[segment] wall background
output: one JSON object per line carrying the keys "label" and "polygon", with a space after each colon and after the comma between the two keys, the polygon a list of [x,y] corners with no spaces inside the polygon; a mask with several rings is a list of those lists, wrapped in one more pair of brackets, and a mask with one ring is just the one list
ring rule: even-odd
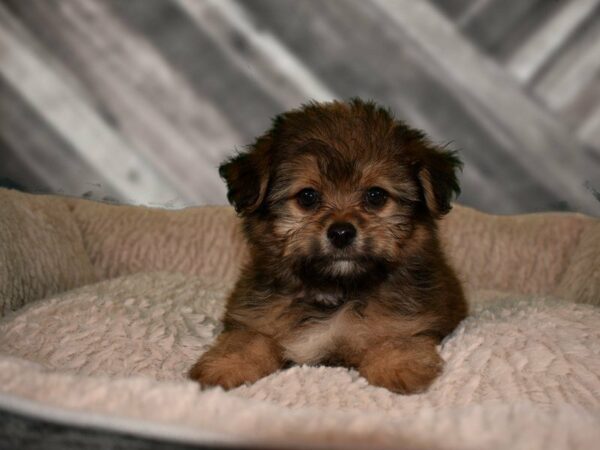
{"label": "wall background", "polygon": [[53,192],[99,199],[173,207],[225,203],[225,189],[215,170],[221,160],[268,127],[271,116],[311,99],[323,100],[359,96],[373,99],[391,107],[397,116],[428,132],[433,140],[460,150],[465,165],[460,202],[497,214],[560,209],[600,215],[600,0],[80,0],[0,0],[0,185],[36,192]]}

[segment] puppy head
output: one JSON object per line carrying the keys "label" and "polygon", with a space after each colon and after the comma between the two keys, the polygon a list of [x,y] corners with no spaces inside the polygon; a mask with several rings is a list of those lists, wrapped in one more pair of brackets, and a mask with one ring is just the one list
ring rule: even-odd
{"label": "puppy head", "polygon": [[407,255],[425,245],[435,236],[435,220],[450,211],[450,201],[459,191],[456,173],[461,164],[453,152],[441,149],[429,143],[422,133],[394,119],[390,112],[370,103],[355,100],[349,103],[334,102],[322,104],[314,103],[278,116],[271,129],[244,152],[224,163],[219,170],[228,185],[228,198],[243,218],[248,239],[253,250],[280,267],[289,268],[306,283],[321,286],[328,285],[374,283],[399,266]]}

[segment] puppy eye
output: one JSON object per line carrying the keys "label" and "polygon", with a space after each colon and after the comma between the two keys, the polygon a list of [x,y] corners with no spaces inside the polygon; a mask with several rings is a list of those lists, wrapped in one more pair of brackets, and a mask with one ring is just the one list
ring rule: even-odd
{"label": "puppy eye", "polygon": [[365,202],[368,206],[378,208],[383,206],[387,200],[388,196],[388,192],[383,189],[379,187],[371,187],[366,191],[365,196]]}
{"label": "puppy eye", "polygon": [[311,188],[305,188],[298,193],[296,197],[298,202],[300,206],[306,209],[312,208],[320,201],[320,197],[318,192]]}

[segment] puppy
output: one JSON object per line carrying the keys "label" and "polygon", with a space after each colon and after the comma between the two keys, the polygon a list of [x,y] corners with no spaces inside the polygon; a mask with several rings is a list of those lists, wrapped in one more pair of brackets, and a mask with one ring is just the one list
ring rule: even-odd
{"label": "puppy", "polygon": [[255,381],[290,364],[327,364],[356,368],[372,385],[381,386],[394,392],[408,394],[424,391],[441,372],[443,363],[435,347],[466,316],[467,308],[460,282],[446,260],[438,241],[436,221],[450,210],[450,199],[459,192],[456,172],[461,163],[453,152],[438,148],[427,141],[424,134],[393,118],[390,112],[369,102],[354,100],[350,102],[313,103],[275,118],[272,128],[245,151],[222,164],[219,172],[228,184],[228,198],[241,217],[251,256],[227,302],[223,331],[214,344],[191,369],[188,376],[204,385],[219,385],[226,389]]}

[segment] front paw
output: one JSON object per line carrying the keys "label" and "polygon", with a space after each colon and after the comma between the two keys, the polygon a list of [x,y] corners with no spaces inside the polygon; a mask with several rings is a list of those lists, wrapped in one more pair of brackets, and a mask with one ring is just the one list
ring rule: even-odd
{"label": "front paw", "polygon": [[198,382],[203,386],[220,386],[226,389],[231,389],[246,383],[253,383],[262,378],[277,370],[278,367],[270,364],[265,365],[255,361],[249,361],[247,357],[241,353],[232,353],[218,357],[203,357],[199,359],[189,371],[189,377]]}
{"label": "front paw", "polygon": [[223,333],[219,338],[215,346],[205,353],[194,365],[188,373],[189,378],[198,382],[203,386],[220,386],[227,390],[248,383],[252,383],[278,370],[282,364],[279,350],[275,343],[267,337],[249,332],[236,331]]}
{"label": "front paw", "polygon": [[443,368],[443,361],[437,352],[434,342],[428,341],[420,341],[415,339],[407,341],[387,341],[374,348],[369,349],[359,367],[359,372],[372,385],[379,386],[400,394],[413,394],[425,391],[441,373]]}

